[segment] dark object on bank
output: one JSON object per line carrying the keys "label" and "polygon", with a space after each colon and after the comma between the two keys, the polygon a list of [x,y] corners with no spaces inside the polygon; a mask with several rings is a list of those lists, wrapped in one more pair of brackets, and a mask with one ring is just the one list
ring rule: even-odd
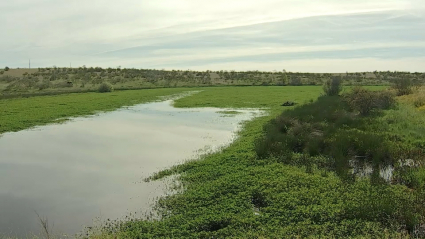
{"label": "dark object on bank", "polygon": [[297,104],[296,102],[291,101],[287,101],[285,102],[280,106],[293,106]]}

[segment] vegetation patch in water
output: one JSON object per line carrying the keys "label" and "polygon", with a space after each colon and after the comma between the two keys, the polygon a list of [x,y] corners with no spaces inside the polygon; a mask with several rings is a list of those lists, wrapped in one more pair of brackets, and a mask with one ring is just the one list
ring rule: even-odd
{"label": "vegetation patch in water", "polygon": [[216,113],[222,114],[222,117],[230,117],[234,116],[238,114],[242,114],[242,112],[233,110],[227,110],[225,111],[219,111]]}

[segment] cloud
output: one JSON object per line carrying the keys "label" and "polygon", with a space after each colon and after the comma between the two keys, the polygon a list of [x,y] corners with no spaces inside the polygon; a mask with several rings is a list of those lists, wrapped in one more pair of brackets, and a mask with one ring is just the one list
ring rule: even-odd
{"label": "cloud", "polygon": [[[220,59],[226,62],[226,56],[233,58],[256,55],[250,52],[266,47],[277,52],[284,47],[293,46],[310,48],[319,45],[345,45],[354,49],[359,48],[355,41],[363,43],[375,43],[382,40],[386,43],[415,42],[425,40],[423,34],[416,32],[416,28],[424,26],[417,9],[412,9],[420,3],[415,0],[392,0],[383,2],[375,0],[340,1],[330,0],[315,2],[304,0],[264,0],[260,2],[251,0],[218,0],[214,1],[168,0],[148,1],[128,0],[123,2],[98,0],[92,1],[15,0],[0,2],[1,13],[0,21],[8,24],[0,24],[0,31],[7,33],[0,40],[0,65],[20,66],[30,58],[39,66],[66,65],[71,61],[78,65],[89,64],[105,66],[143,67],[142,63],[151,61],[150,66],[161,66],[160,58],[166,67],[177,57],[189,58],[194,50],[204,55],[204,61],[215,59],[218,52],[228,52],[233,54],[223,54]],[[199,58],[192,58],[178,64],[188,66]],[[135,58],[140,58],[139,64],[125,65],[124,62],[134,62]],[[359,14],[366,17],[356,18],[352,15]]]}

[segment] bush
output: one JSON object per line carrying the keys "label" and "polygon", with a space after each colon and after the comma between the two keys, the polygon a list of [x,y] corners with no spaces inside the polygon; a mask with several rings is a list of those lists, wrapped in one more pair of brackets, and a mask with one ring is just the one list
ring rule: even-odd
{"label": "bush", "polygon": [[0,73],[0,75],[4,74],[4,70],[1,70]]}
{"label": "bush", "polygon": [[400,181],[404,184],[410,188],[416,189],[420,189],[424,187],[425,183],[425,168],[419,167],[417,168],[405,167],[400,170],[401,171],[398,176]]}
{"label": "bush", "polygon": [[398,96],[411,94],[413,92],[412,89],[413,84],[411,79],[409,78],[398,78],[394,80],[394,83],[393,88],[396,89],[397,93]]}
{"label": "bush", "polygon": [[302,82],[300,78],[298,77],[292,77],[291,76],[290,85],[295,86],[301,86],[302,84]]}
{"label": "bush", "polygon": [[43,90],[49,88],[50,86],[51,85],[49,80],[43,80],[39,85],[38,83],[38,88],[39,90]]}
{"label": "bush", "polygon": [[389,109],[396,105],[396,101],[395,96],[391,91],[380,91],[378,92],[374,92],[372,93],[376,94],[376,107],[380,109]]}
{"label": "bush", "polygon": [[0,77],[0,82],[4,82],[11,83],[11,82],[19,80],[19,77],[15,77],[6,75],[4,75]]}
{"label": "bush", "polygon": [[98,91],[98,92],[102,93],[107,92],[112,92],[113,90],[113,86],[110,84],[106,82],[104,82],[99,86]]}
{"label": "bush", "polygon": [[357,111],[362,115],[367,115],[371,112],[373,108],[374,102],[373,96],[371,92],[361,87],[355,87],[352,91],[351,93],[345,95],[345,97],[346,101],[352,110]]}
{"label": "bush", "polygon": [[323,89],[326,95],[331,96],[339,95],[339,94],[342,90],[342,79],[340,76],[336,77],[333,77],[325,82]]}
{"label": "bush", "polygon": [[357,111],[363,116],[369,115],[373,111],[377,109],[388,109],[392,107],[396,104],[396,101],[393,94],[389,91],[377,92],[367,90],[361,87],[355,87],[351,92],[345,95],[345,99],[348,104],[352,110]]}
{"label": "bush", "polygon": [[50,84],[50,82],[48,79],[49,83],[49,87],[52,86],[54,88],[69,88],[73,87],[73,86],[72,82],[62,81],[58,82],[54,84]]}
{"label": "bush", "polygon": [[6,66],[4,69],[4,71],[8,71],[10,68]]}

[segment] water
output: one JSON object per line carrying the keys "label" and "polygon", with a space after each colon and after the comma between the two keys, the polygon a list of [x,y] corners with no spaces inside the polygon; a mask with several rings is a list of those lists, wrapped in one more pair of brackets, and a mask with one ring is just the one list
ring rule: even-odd
{"label": "water", "polygon": [[166,183],[159,181],[145,183],[143,179],[162,169],[181,163],[185,160],[194,158],[200,152],[215,150],[230,143],[233,139],[242,121],[248,120],[262,112],[255,110],[238,110],[240,114],[222,114],[223,109],[210,108],[194,109],[178,109],[171,106],[172,100],[144,104],[90,117],[75,118],[64,124],[49,125],[14,133],[7,133],[0,136],[0,234],[12,235],[20,237],[40,233],[41,229],[36,212],[42,217],[47,218],[55,234],[65,234],[72,235],[81,231],[83,227],[92,225],[94,217],[101,220],[122,218],[134,212],[141,212],[150,210],[155,198],[167,192]]}

